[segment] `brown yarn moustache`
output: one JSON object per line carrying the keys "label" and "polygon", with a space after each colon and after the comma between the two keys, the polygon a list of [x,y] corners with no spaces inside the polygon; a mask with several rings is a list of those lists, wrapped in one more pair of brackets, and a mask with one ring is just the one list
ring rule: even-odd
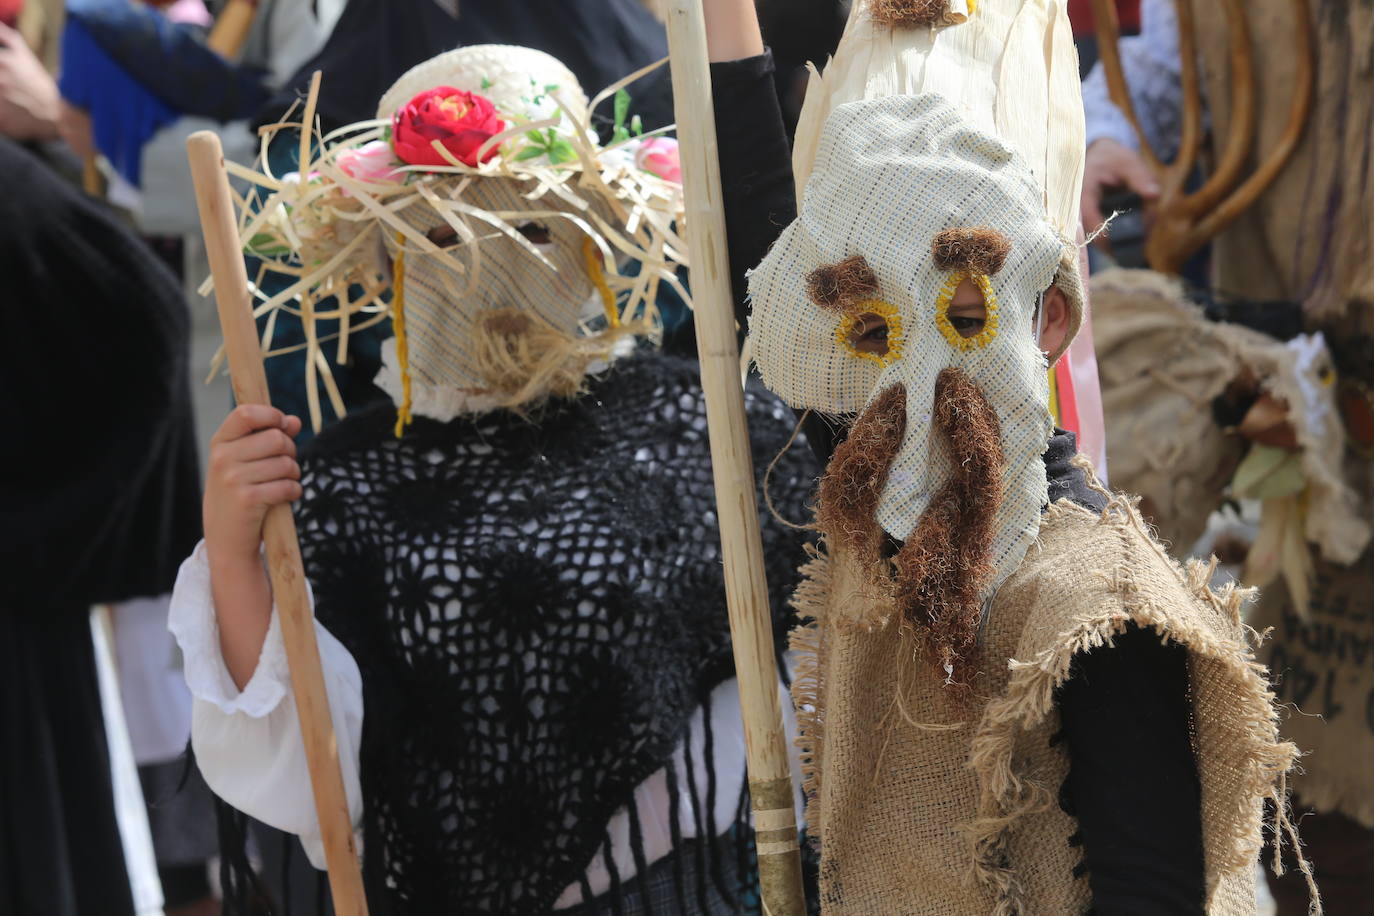
{"label": "brown yarn moustache", "polygon": [[947,673],[950,681],[964,684],[971,675],[981,613],[980,596],[994,570],[991,553],[996,517],[1002,501],[1001,481],[1004,463],[1000,429],[995,410],[971,378],[959,368],[945,368],[936,379],[932,420],[951,457],[952,475],[934,495],[915,528],[898,549],[888,568],[882,561],[883,531],[876,518],[877,505],[905,435],[907,393],[900,383],[883,391],[857,420],[847,440],[837,449],[820,484],[817,521],[827,538],[837,542],[891,586],[902,625],[917,630],[931,660]]}

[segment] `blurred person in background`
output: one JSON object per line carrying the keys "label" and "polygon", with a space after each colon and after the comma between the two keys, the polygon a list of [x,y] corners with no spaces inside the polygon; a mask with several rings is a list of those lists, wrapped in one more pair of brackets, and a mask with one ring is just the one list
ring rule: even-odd
{"label": "blurred person in background", "polygon": [[134,900],[118,823],[110,747],[124,736],[107,735],[108,711],[102,709],[90,607],[167,592],[178,555],[196,537],[199,489],[187,375],[187,313],[176,280],[108,208],[85,195],[30,150],[8,138],[0,138],[0,267],[6,286],[0,307],[4,344],[0,417],[34,446],[4,449],[4,491],[0,498],[0,749],[0,913],[72,916],[133,914]]}
{"label": "blurred person in background", "polygon": [[[1269,393],[1271,384],[1237,376],[1216,401],[1201,395],[1202,373],[1189,376],[1185,388],[1248,464],[1222,474],[1187,500],[1193,507],[1236,494],[1251,458],[1276,459],[1299,471],[1289,488],[1303,503],[1281,520],[1271,491],[1263,499],[1259,536],[1246,548],[1246,582],[1261,586],[1261,598],[1247,623],[1274,633],[1259,655],[1273,671],[1275,693],[1294,708],[1282,729],[1303,751],[1302,769],[1290,782],[1327,914],[1369,913],[1374,839],[1374,672],[1359,648],[1374,643],[1374,556],[1367,523],[1374,492],[1374,242],[1369,215],[1374,209],[1374,76],[1368,64],[1368,36],[1374,33],[1374,6],[1368,3],[1299,3],[1311,20],[1311,107],[1300,108],[1298,141],[1273,180],[1210,241],[1209,262],[1182,269],[1204,296],[1206,318],[1222,327],[1239,324],[1266,335],[1272,345],[1322,352],[1304,386],[1279,399]],[[1243,5],[1254,76],[1252,101],[1238,95],[1231,59],[1232,6],[1193,2],[1203,134],[1201,163],[1221,163],[1243,111],[1253,115],[1253,135],[1242,136],[1241,175],[1249,176],[1277,155],[1292,119],[1306,50],[1291,3],[1263,0]],[[1141,0],[1141,34],[1120,40],[1121,63],[1145,143],[1166,164],[1177,155],[1185,105],[1176,0]],[[1083,84],[1088,139],[1081,217],[1089,231],[1115,206],[1108,198],[1123,191],[1149,206],[1162,199],[1159,179],[1141,152],[1142,139],[1110,98],[1100,63]],[[1291,874],[1269,881],[1282,916],[1308,912],[1303,880]],[[1339,505],[1356,524],[1336,525],[1336,511],[1316,509],[1311,496],[1317,483],[1340,494]],[[1325,451],[1328,469],[1315,474],[1304,452]],[[1214,208],[1230,207],[1239,195],[1234,193]]]}

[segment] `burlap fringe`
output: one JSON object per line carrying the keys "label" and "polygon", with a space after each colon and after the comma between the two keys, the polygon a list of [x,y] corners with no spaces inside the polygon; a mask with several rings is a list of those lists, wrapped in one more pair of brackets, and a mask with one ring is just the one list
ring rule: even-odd
{"label": "burlap fringe", "polygon": [[808,559],[801,569],[802,578],[790,602],[803,623],[790,634],[789,643],[794,665],[791,693],[798,724],[798,734],[794,741],[799,753],[803,795],[805,800],[804,823],[812,842],[818,844],[820,835],[820,789],[824,725],[820,702],[824,689],[822,669],[823,629],[819,621],[825,612],[831,588],[831,563],[822,546],[807,545]]}
{"label": "burlap fringe", "polygon": [[[1242,788],[1228,803],[1206,810],[1203,824],[1209,900],[1225,874],[1253,868],[1262,844],[1255,806],[1265,799],[1273,804],[1272,829],[1276,848],[1286,838],[1293,843],[1311,892],[1310,914],[1321,914],[1320,900],[1290,816],[1286,779],[1299,755],[1294,744],[1279,741],[1277,715],[1265,671],[1243,636],[1236,642],[1224,641],[1202,626],[1176,627],[1174,618],[1137,587],[1133,569],[1124,563],[1107,573],[1113,590],[1121,599],[1121,610],[1082,623],[1064,644],[1029,661],[1015,662],[1006,695],[990,703],[973,741],[969,764],[978,774],[981,787],[978,819],[967,829],[974,856],[973,878],[997,897],[994,916],[1011,916],[1024,910],[1023,891],[1014,869],[1005,863],[1010,836],[1019,821],[1055,804],[1052,791],[1018,775],[1013,759],[1017,736],[1053,714],[1055,690],[1068,678],[1073,656],[1110,643],[1131,622],[1154,628],[1162,639],[1181,642],[1196,656],[1220,667],[1238,718],[1230,732],[1225,764],[1242,774]],[[1147,540],[1177,573],[1182,584],[1230,624],[1239,626],[1242,605],[1251,592],[1233,587],[1215,593],[1208,585],[1212,564],[1194,563],[1186,571],[1173,562],[1153,538]],[[1131,500],[1114,496],[1097,523],[1117,529],[1124,543],[1149,532]],[[1047,520],[1061,513],[1082,513],[1087,511],[1062,501],[1046,511]],[[1283,873],[1276,855],[1275,871]]]}

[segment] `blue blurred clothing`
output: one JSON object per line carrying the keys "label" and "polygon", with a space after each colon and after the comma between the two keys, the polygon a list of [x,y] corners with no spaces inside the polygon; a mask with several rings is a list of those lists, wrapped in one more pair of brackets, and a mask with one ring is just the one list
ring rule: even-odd
{"label": "blue blurred clothing", "polygon": [[150,92],[124,70],[96,41],[79,20],[68,18],[62,37],[62,69],[59,81],[60,94],[73,105],[90,113],[95,145],[116,170],[133,185],[138,186],[140,181],[142,147],[152,135],[178,117],[177,112]]}
{"label": "blue blurred clothing", "polygon": [[[205,116],[222,122],[251,116],[270,94],[261,69],[228,62],[205,45],[205,30],[197,26],[171,22],[155,10],[124,0],[67,0],[67,22],[75,22],[122,71],[179,114]],[[63,51],[63,71],[73,64],[73,59]]]}

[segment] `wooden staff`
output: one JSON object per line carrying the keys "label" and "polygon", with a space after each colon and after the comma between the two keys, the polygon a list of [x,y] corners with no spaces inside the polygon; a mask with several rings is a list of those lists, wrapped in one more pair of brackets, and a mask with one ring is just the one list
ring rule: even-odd
{"label": "wooden staff", "polygon": [[[281,503],[269,509],[264,520],[263,535],[274,598],[278,610],[325,854],[335,910],[339,916],[366,916],[367,910],[359,863],[338,756],[337,747],[291,506]],[[271,404],[229,185],[217,134],[201,130],[187,138],[187,149],[235,398],[240,403]]]}
{"label": "wooden staff", "polygon": [[804,904],[788,740],[782,719],[768,595],[734,321],[706,37],[701,0],[670,0],[665,5],[673,88],[684,184],[694,317],[707,414],[731,635],[741,701],[764,913],[774,916],[803,916]]}
{"label": "wooden staff", "polygon": [[206,40],[207,46],[220,56],[229,59],[237,57],[240,52],[250,30],[257,11],[257,0],[230,0],[215,22]]}

